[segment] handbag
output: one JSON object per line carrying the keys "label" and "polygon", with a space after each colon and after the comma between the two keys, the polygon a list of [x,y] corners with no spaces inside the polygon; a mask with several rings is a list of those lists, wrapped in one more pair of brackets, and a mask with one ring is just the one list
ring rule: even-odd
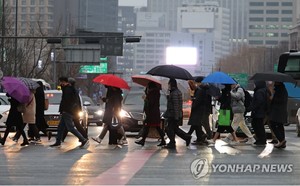
{"label": "handbag", "polygon": [[221,126],[229,126],[231,125],[230,114],[230,110],[222,109],[219,110],[218,121],[218,125]]}

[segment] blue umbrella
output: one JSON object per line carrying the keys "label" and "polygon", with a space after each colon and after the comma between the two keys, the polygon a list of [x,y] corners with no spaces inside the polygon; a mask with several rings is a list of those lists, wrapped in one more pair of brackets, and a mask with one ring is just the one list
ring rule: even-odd
{"label": "blue umbrella", "polygon": [[202,80],[202,83],[208,83],[225,84],[237,84],[235,80],[234,82],[234,79],[230,77],[230,76],[223,72],[215,72],[211,74],[206,77]]}

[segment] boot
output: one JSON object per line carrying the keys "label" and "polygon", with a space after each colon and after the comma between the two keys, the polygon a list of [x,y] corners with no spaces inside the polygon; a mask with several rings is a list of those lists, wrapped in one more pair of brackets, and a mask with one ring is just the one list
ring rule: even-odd
{"label": "boot", "polygon": [[143,138],[142,140],[136,141],[135,142],[135,143],[140,145],[143,146],[144,146],[145,140]]}

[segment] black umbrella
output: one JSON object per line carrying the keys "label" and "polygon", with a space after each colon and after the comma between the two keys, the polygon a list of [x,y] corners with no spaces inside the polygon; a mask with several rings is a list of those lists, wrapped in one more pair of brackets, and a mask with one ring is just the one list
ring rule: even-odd
{"label": "black umbrella", "polygon": [[283,82],[287,82],[296,83],[296,80],[291,77],[290,75],[278,72],[265,72],[261,73],[257,73],[253,75],[250,79],[250,80],[259,81],[266,81]]}
{"label": "black umbrella", "polygon": [[148,74],[156,76],[160,76],[170,78],[186,80],[193,80],[193,77],[187,70],[177,66],[173,65],[159,65],[161,66],[157,66],[148,71],[147,74]]}

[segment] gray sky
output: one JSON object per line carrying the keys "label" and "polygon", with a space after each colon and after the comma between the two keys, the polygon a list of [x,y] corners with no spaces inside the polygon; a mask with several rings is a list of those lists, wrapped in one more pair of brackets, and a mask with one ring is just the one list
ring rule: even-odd
{"label": "gray sky", "polygon": [[136,7],[146,6],[147,4],[147,0],[119,0],[119,6],[138,6]]}

